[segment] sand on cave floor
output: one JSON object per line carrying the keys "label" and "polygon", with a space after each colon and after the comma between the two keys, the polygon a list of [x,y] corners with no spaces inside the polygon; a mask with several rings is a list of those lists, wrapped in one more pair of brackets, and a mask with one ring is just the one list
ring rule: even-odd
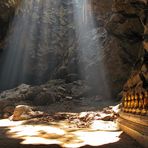
{"label": "sand on cave floor", "polygon": [[[25,121],[11,121],[7,119],[0,120],[0,148],[50,148],[48,147],[55,148],[99,148],[143,148],[137,142],[126,134],[121,131],[116,123],[116,120],[101,120],[103,116],[110,115],[108,112],[106,113],[99,110],[94,111],[95,108],[93,108],[84,103],[79,106],[78,104],[70,104],[74,101],[69,101],[62,104],[53,104],[49,106],[36,107],[43,111],[44,110],[53,114],[47,115],[43,117],[30,119]],[[67,105],[67,112],[64,112],[66,110],[62,110],[63,112],[58,112],[64,107],[65,109]],[[79,108],[79,110],[72,110],[75,108]],[[84,110],[84,106],[85,108],[85,113]],[[54,109],[54,113],[52,112]]]}

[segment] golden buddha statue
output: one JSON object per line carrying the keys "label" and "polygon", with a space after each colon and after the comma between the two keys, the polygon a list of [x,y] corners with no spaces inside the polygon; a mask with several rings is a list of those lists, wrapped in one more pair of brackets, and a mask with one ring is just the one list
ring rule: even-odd
{"label": "golden buddha statue", "polygon": [[128,112],[128,94],[126,92],[124,100],[124,112]]}
{"label": "golden buddha statue", "polygon": [[138,108],[138,94],[135,94],[134,100],[135,98],[134,103],[134,107],[135,109]]}
{"label": "golden buddha statue", "polygon": [[132,112],[131,105],[131,93],[128,93],[127,101],[128,100],[127,105],[128,109],[127,110],[130,114]]}
{"label": "golden buddha statue", "polygon": [[139,97],[139,101],[138,108],[141,109],[142,109],[144,100],[143,101],[144,94],[143,96],[143,92],[138,93],[140,94]]}
{"label": "golden buddha statue", "polygon": [[132,108],[131,112],[134,113],[135,113],[134,105],[135,101],[134,103],[135,99],[134,91],[131,96],[131,110]]}
{"label": "golden buddha statue", "polygon": [[142,113],[141,111],[142,115],[146,115],[148,111],[148,92],[146,90],[144,93],[143,100]]}
{"label": "golden buddha statue", "polygon": [[136,112],[136,114],[140,114],[141,110],[140,112],[139,105],[139,94],[136,94],[135,97],[135,102],[134,106],[136,110],[135,114]]}

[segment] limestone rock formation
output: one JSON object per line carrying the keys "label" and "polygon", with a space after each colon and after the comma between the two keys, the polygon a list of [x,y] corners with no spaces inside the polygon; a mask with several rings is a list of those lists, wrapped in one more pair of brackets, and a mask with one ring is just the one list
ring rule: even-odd
{"label": "limestone rock formation", "polygon": [[[27,56],[28,67],[25,74],[28,79],[25,83],[36,84],[46,83],[50,79],[64,79],[68,83],[78,80],[82,78],[81,73],[86,73],[85,77],[93,88],[94,94],[97,93],[107,98],[116,98],[118,93],[122,90],[122,87],[130,75],[136,64],[143,55],[142,43],[143,39],[143,32],[147,32],[146,25],[143,26],[143,22],[146,15],[144,11],[147,6],[147,1],[143,0],[109,0],[92,0],[92,11],[94,18],[93,17],[95,23],[94,27],[88,31],[84,32],[84,37],[80,39],[83,44],[89,45],[83,49],[76,46],[80,44],[76,32],[76,28],[74,20],[74,13],[73,2],[68,0],[60,1],[60,8],[58,7],[47,14],[43,14],[43,20],[39,17],[38,24],[38,32],[34,35],[38,36],[29,41],[36,43],[34,49],[29,49],[30,52]],[[19,1],[6,1],[1,0],[0,5],[2,13],[0,13],[0,27],[4,32],[0,31],[1,40],[3,41],[8,29],[9,22],[13,16],[15,8]],[[40,26],[47,24],[49,29],[46,32],[51,35],[46,38],[47,45],[38,42],[43,38]],[[56,0],[50,1],[52,6],[57,6]],[[82,58],[82,52],[79,51],[85,51],[85,58]],[[33,50],[36,50],[37,56],[34,54]],[[40,101],[40,97],[38,97],[37,102]],[[145,49],[147,45],[144,41]],[[40,49],[44,49],[42,53]],[[2,53],[0,57],[4,57]],[[45,23],[41,25],[42,21]],[[77,9],[81,11],[81,8]],[[20,85],[23,82],[19,82]],[[42,93],[40,96],[43,97]],[[45,94],[44,98],[46,98]]]}
{"label": "limestone rock formation", "polygon": [[[74,1],[65,0],[60,2],[60,9],[59,9],[57,1],[53,0],[50,3],[49,7],[55,7],[55,9],[49,9],[53,11],[43,10],[47,13],[43,13],[42,16],[37,18],[30,14],[33,23],[37,23],[37,32],[33,33],[28,45],[27,50],[30,52],[26,55],[27,59],[27,63],[24,62],[25,67],[27,67],[25,73],[21,74],[23,70],[19,70],[18,73],[28,78],[23,81],[18,81],[17,84],[12,85],[2,89],[12,88],[22,83],[37,84],[45,83],[50,79],[65,79],[67,83],[81,79],[87,79],[93,87],[94,92],[97,93],[100,82],[102,85],[102,88],[99,93],[101,93],[105,86],[106,82],[102,83],[104,78],[105,80],[104,67],[102,67],[104,52],[103,49],[103,45],[107,35],[107,33],[104,27],[106,22],[110,15],[111,7],[111,2],[103,1],[104,0],[99,1],[93,0],[92,3],[92,8],[91,13],[95,16],[91,20],[87,22],[83,22],[85,26],[93,25],[93,27],[87,30],[82,30],[80,34],[77,33],[79,28],[76,24],[80,22],[75,22],[74,14],[80,11],[81,18],[82,16],[82,6],[77,6],[77,8],[74,8]],[[47,38],[43,41],[43,36],[44,34],[42,26],[47,26],[46,30]],[[24,11],[19,11],[20,15],[24,16],[23,15]],[[3,59],[0,67],[3,67]],[[25,47],[20,46],[20,50]],[[80,45],[82,44],[86,45],[83,47]],[[89,13],[85,17],[87,18]],[[1,56],[5,59],[2,54]],[[97,77],[99,79],[96,81]],[[90,11],[88,7],[88,11]],[[84,23],[88,23],[87,25]]]}
{"label": "limestone rock formation", "polygon": [[1,93],[0,94],[0,118],[6,118],[12,115],[14,110],[16,106],[23,105],[27,106],[25,105],[33,106],[31,105],[38,106],[44,106],[49,105],[55,103],[64,102],[62,101],[68,100],[79,99],[83,97],[88,97],[90,93],[92,90],[93,89],[89,87],[86,82],[82,81],[75,81],[71,83],[66,83],[62,80],[51,80],[44,84],[36,86],[31,86],[23,84],[15,88],[10,90],[4,91]]}
{"label": "limestone rock formation", "polygon": [[[129,5],[137,6],[129,13],[136,15],[139,19],[143,27],[142,42],[141,40],[143,47],[142,45],[141,51],[142,55],[140,56],[138,61],[137,61],[135,66],[131,73],[130,77],[129,78],[125,84],[123,88],[123,106],[122,110],[126,112],[137,114],[146,115],[148,111],[148,69],[148,51],[147,44],[148,46],[147,37],[148,31],[147,33],[148,25],[148,12],[147,7],[148,9],[148,5],[147,1],[136,1],[135,3],[131,1],[128,5],[131,4]],[[137,11],[137,7],[139,8]]]}
{"label": "limestone rock formation", "polygon": [[4,46],[4,40],[6,35],[8,31],[9,25],[12,20],[17,6],[19,2],[19,0],[1,0],[0,3],[0,50],[2,50]]}
{"label": "limestone rock formation", "polygon": [[105,64],[108,68],[109,75],[107,76],[111,76],[110,81],[110,83],[113,89],[117,88],[116,89],[111,91],[116,94],[117,93],[122,90],[122,86],[126,81],[130,75],[133,70],[138,67],[140,59],[142,58],[144,54],[143,45],[142,46],[143,39],[144,27],[142,21],[145,17],[146,15],[144,11],[146,10],[147,6],[147,1],[135,0],[128,0],[130,1],[122,0],[114,0],[113,2],[112,11],[113,13],[109,21],[106,25],[106,29],[107,29],[109,34],[111,35],[107,46],[110,48],[106,48],[106,57]]}
{"label": "limestone rock formation", "polygon": [[31,107],[26,105],[19,105],[15,107],[13,114],[10,118],[10,120],[17,121],[26,120],[37,117],[45,115],[43,114],[45,113],[38,111],[33,111]]}

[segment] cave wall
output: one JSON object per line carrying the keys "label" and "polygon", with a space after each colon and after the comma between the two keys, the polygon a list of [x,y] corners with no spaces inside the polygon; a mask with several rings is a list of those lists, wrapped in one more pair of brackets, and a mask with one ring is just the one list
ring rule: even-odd
{"label": "cave wall", "polygon": [[124,84],[122,96],[122,111],[128,113],[144,115],[148,115],[147,112],[148,114],[148,42],[147,38],[148,32],[148,10],[148,1],[140,1],[140,7],[142,11],[139,16],[139,18],[144,29],[143,34],[143,38],[142,42],[143,47],[142,48],[143,53],[140,60],[137,62],[136,66],[132,72],[126,83]]}
{"label": "cave wall", "polygon": [[141,59],[144,55],[143,44],[142,45],[143,39],[144,27],[142,23],[142,19],[143,20],[145,16],[144,11],[147,7],[146,1],[140,0],[114,0],[113,2],[112,9],[112,13],[113,13],[110,19],[106,25],[106,28],[109,34],[108,49],[107,47],[106,58],[107,56],[106,64],[109,70],[109,73],[111,77],[110,79],[110,83],[113,89],[115,89],[111,91],[116,94],[122,90],[122,87],[127,80],[135,69],[138,69]]}
{"label": "cave wall", "polygon": [[[141,22],[144,18],[144,9],[147,7],[146,2],[148,1],[142,0],[91,0],[92,4],[93,11],[95,23],[95,27],[91,31],[87,32],[88,39],[84,38],[83,43],[93,42],[94,38],[99,41],[99,45],[94,45],[92,49],[92,45],[88,46],[86,50],[90,50],[96,52],[96,53],[88,57],[85,61],[85,67],[81,70],[88,72],[87,79],[92,80],[91,81],[96,93],[99,87],[101,87],[101,83],[95,79],[103,69],[108,88],[111,97],[114,98],[121,92],[123,85],[129,77],[132,70],[136,67],[138,62],[143,55],[143,44],[142,46],[143,39],[144,27]],[[73,15],[73,7],[72,5],[73,1],[65,0],[60,2],[61,7],[56,9],[50,13],[50,20],[46,20],[49,24],[49,34],[52,29],[52,35],[47,39],[50,44],[49,49],[52,49],[52,51],[46,53],[40,54],[40,58],[38,64],[34,64],[35,59],[30,58],[28,70],[27,75],[31,78],[29,79],[35,78],[34,82],[38,82],[42,79],[39,77],[35,77],[33,74],[40,70],[41,74],[45,79],[39,83],[47,81],[49,79],[64,79],[69,82],[79,79],[78,73],[78,65],[84,62],[79,56],[76,48],[78,43],[76,37],[76,33],[74,23],[72,19]],[[0,3],[0,33],[1,47],[9,27],[9,22],[13,17],[14,11],[19,1],[1,0]],[[59,25],[54,30],[55,21],[59,21]],[[102,62],[104,68],[100,70],[98,67]],[[55,59],[51,57],[56,57],[56,63],[52,64]],[[37,43],[36,48],[42,48]],[[99,93],[103,93],[103,89],[102,91],[101,88]],[[47,58],[48,60],[50,56],[50,60],[47,64]],[[56,6],[56,2],[55,0],[53,2]],[[29,55],[32,57],[34,55]],[[36,41],[40,39],[38,38]]]}
{"label": "cave wall", "polygon": [[[38,31],[34,33],[31,41],[28,55],[27,64],[27,70],[25,74],[29,80],[28,84],[30,81],[34,84],[39,84],[45,82],[50,79],[65,79],[67,83],[81,78],[80,73],[80,69],[87,74],[87,78],[90,83],[91,80],[91,86],[92,84],[96,93],[100,84],[96,79],[100,72],[99,66],[103,59],[104,53],[103,48],[104,50],[104,43],[107,37],[107,32],[105,28],[105,25],[111,14],[111,7],[112,1],[102,0],[93,0],[88,2],[92,2],[92,9],[94,18],[93,18],[95,23],[92,29],[84,31],[81,39],[78,37],[76,29],[77,29],[75,20],[74,19],[74,0],[70,1],[68,0],[64,0],[59,1],[51,0],[49,7],[54,7],[54,10],[52,9],[45,14],[41,13],[42,17],[39,16],[37,27]],[[40,42],[42,39],[42,28],[41,28],[44,24],[41,23],[45,23],[45,27],[47,24],[49,29],[47,30],[48,38],[46,38],[46,42],[48,42],[48,45],[43,46]],[[80,50],[85,52],[85,59],[82,60]],[[84,46],[82,50],[77,45],[82,43],[88,46]],[[81,11],[81,5],[77,7],[77,11]],[[32,22],[36,23],[36,18],[32,17]],[[79,65],[83,65],[84,62],[86,64],[79,69]],[[38,56],[37,57],[34,53],[35,50]],[[89,26],[92,22],[87,22]],[[21,74],[21,70],[19,70],[20,76]],[[41,49],[45,50],[42,53]],[[101,93],[104,90],[100,90]],[[44,6],[41,1],[42,6]],[[100,70],[103,71],[104,69]],[[23,13],[23,11],[20,12]],[[13,25],[12,28],[13,31]]]}
{"label": "cave wall", "polygon": [[19,3],[19,0],[1,0],[0,3],[0,50],[2,50],[4,46],[4,40],[8,30],[10,23],[13,18],[16,8]]}

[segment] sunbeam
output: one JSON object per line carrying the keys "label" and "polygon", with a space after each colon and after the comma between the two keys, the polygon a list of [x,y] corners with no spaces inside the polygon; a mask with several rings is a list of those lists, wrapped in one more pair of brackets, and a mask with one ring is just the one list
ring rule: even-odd
{"label": "sunbeam", "polygon": [[106,74],[106,70],[103,62],[103,51],[101,48],[101,44],[102,44],[99,38],[99,32],[101,33],[98,27],[95,22],[95,18],[93,14],[92,5],[92,1],[90,0],[84,0],[80,1],[78,0],[74,0],[74,20],[76,27],[76,32],[78,40],[78,46],[77,48],[80,61],[79,68],[81,78],[87,80],[87,81],[89,85],[93,86],[94,92],[99,92],[105,98],[110,98],[110,91],[108,86]]}
{"label": "sunbeam", "polygon": [[[2,69],[0,73],[0,86],[1,90],[5,89],[12,88],[22,83],[33,84],[39,84],[47,81],[53,76],[55,71],[59,68],[59,72],[57,71],[55,78],[63,78],[67,80],[69,76],[70,77],[77,75],[77,79],[87,80],[88,84],[92,86],[92,92],[98,93],[105,98],[110,98],[110,92],[107,81],[106,75],[106,71],[105,67],[103,63],[103,51],[101,48],[101,42],[99,38],[99,34],[101,34],[101,30],[95,23],[95,18],[93,15],[92,4],[92,0],[72,0],[70,5],[69,2],[54,1],[44,0],[31,0],[28,2],[27,0],[23,0],[20,6],[17,11],[9,32],[6,46],[2,60]],[[64,10],[65,6],[68,12]],[[66,61],[65,58],[69,58]],[[68,69],[67,71],[66,66]]]}
{"label": "sunbeam", "polygon": [[60,3],[54,3],[53,1],[45,0],[46,1],[38,0],[32,0],[28,1],[26,0],[22,0],[20,6],[17,11],[9,32],[6,47],[4,53],[2,68],[0,75],[1,84],[1,89],[11,88],[19,84],[24,83],[41,83],[45,78],[44,76],[51,70],[52,70],[55,65],[56,61],[56,57],[50,57],[50,53],[52,52],[53,48],[49,40],[49,36],[52,36],[53,32],[52,31],[52,27],[50,23],[54,21],[55,28],[59,23],[53,18],[55,17],[52,11],[54,7],[56,10]]}

